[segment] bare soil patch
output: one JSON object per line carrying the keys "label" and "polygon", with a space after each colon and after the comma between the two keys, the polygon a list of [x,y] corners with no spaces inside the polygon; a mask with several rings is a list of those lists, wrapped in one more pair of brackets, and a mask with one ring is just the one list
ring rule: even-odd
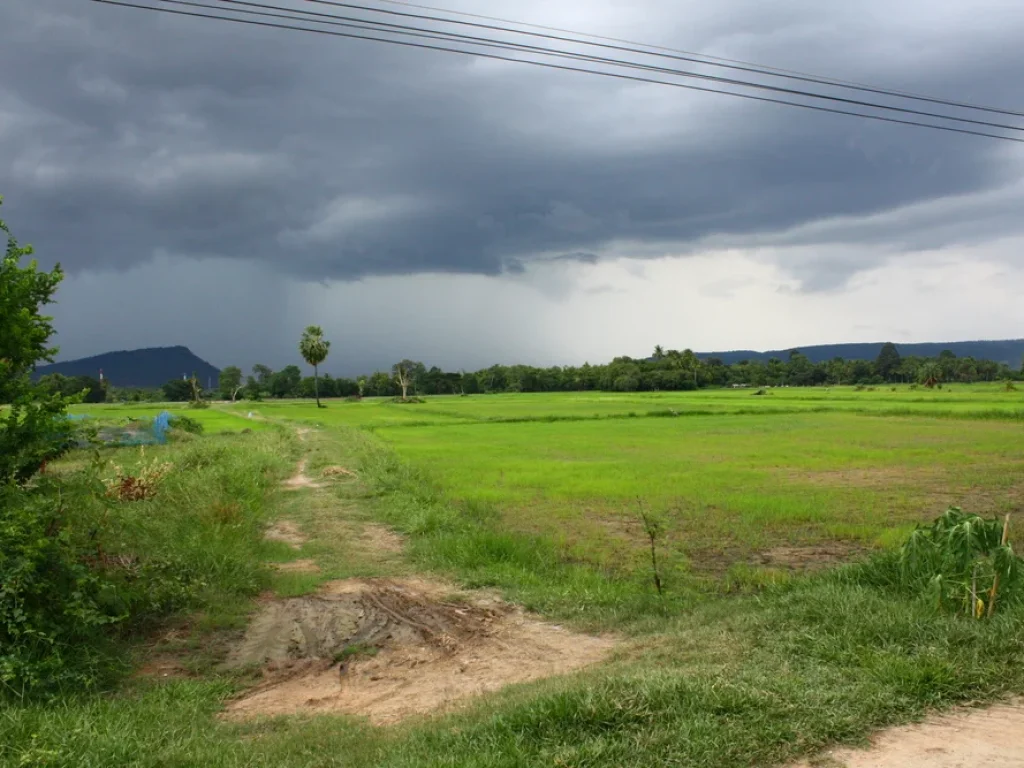
{"label": "bare soil patch", "polygon": [[289,490],[297,490],[311,488],[313,489],[323,487],[307,475],[306,476],[307,459],[303,458],[299,462],[294,475],[283,483],[284,487]]}
{"label": "bare soil patch", "polygon": [[904,488],[908,486],[917,486],[926,487],[942,479],[941,471],[928,467],[884,466],[882,467],[854,468],[812,471],[810,470],[787,473],[788,478],[799,483],[816,486],[841,486],[878,489],[887,488]]}
{"label": "bare soil patch", "polygon": [[143,664],[135,673],[137,677],[164,679],[180,679],[195,676],[183,666],[180,661],[172,656],[153,658]]}
{"label": "bare soil patch", "polygon": [[235,718],[304,713],[332,712],[366,716],[375,724],[389,724],[414,715],[444,710],[465,699],[512,684],[570,672],[605,658],[616,644],[613,639],[580,635],[538,620],[496,598],[455,592],[443,585],[419,580],[351,580],[329,584],[319,595],[269,602],[253,621],[243,641],[228,655],[227,668],[262,666],[265,681],[230,704],[225,716]]}
{"label": "bare soil patch", "polygon": [[757,553],[750,563],[752,564],[804,572],[818,570],[851,561],[868,551],[862,546],[846,542],[833,542],[821,544],[798,546],[780,546]]}
{"label": "bare soil patch", "polygon": [[373,523],[365,523],[360,528],[356,537],[358,545],[365,550],[381,554],[400,554],[404,548],[404,540],[401,536],[385,526]]}
{"label": "bare soil patch", "polygon": [[985,515],[1019,507],[1024,500],[1024,483],[1015,483],[1007,488],[981,484],[969,487],[944,490],[937,490],[925,496],[925,503],[929,509],[941,510],[951,506],[958,506],[969,512]]}
{"label": "bare soil patch", "polygon": [[877,735],[870,748],[861,750],[849,749],[834,750],[812,761],[801,763],[797,768],[945,768],[1018,768],[1024,764],[1024,703],[1019,701],[980,710],[962,710],[949,715],[935,717],[918,724],[886,730]]}
{"label": "bare soil patch", "polygon": [[295,549],[301,548],[308,540],[296,523],[286,520],[282,520],[277,522],[268,529],[264,535],[264,538],[269,541],[277,541],[285,543],[291,546]]}
{"label": "bare soil patch", "polygon": [[838,541],[810,544],[783,545],[755,552],[735,546],[726,546],[714,549],[704,549],[691,552],[690,557],[695,571],[710,576],[718,577],[727,573],[732,566],[738,564],[792,571],[798,573],[811,572],[847,563],[864,556],[871,550],[863,544]]}
{"label": "bare soil patch", "polygon": [[283,573],[319,573],[321,570],[314,559],[301,559],[289,562],[274,564],[274,569]]}

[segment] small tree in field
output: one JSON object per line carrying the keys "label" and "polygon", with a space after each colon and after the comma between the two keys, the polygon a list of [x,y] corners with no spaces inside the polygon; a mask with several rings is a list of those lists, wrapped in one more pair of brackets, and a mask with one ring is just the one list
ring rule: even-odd
{"label": "small tree in field", "polygon": [[306,328],[300,340],[299,347],[305,362],[314,368],[314,387],[316,400],[318,408],[322,407],[319,397],[319,390],[318,367],[328,357],[330,342],[324,339],[322,329],[318,326],[311,325]]}
{"label": "small tree in field", "polygon": [[395,380],[401,389],[402,393],[401,397],[403,401],[408,400],[408,389],[412,384],[415,367],[416,364],[408,360],[403,360],[393,366],[392,371]]}
{"label": "small tree in field", "polygon": [[219,376],[219,387],[223,398],[235,401],[239,392],[243,388],[242,379],[242,370],[236,366],[227,366],[221,372]]}

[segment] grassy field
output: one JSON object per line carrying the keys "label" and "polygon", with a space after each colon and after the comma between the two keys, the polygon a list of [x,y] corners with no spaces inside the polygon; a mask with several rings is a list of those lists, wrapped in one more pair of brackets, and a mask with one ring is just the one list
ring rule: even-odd
{"label": "grassy field", "polygon": [[129,420],[152,419],[164,411],[177,415],[186,416],[203,424],[205,433],[237,432],[247,428],[254,431],[266,429],[269,425],[265,422],[246,418],[246,412],[210,408],[206,409],[190,409],[179,403],[169,403],[165,405],[109,404],[79,404],[70,409],[71,413],[93,419],[100,423],[123,424]]}
{"label": "grassy field", "polygon": [[[1023,606],[1009,603],[988,622],[939,613],[931,597],[897,588],[891,550],[916,522],[933,519],[950,503],[988,514],[1017,510],[1021,497],[1020,422],[1024,396],[993,385],[922,390],[774,390],[762,397],[743,391],[627,395],[587,394],[448,397],[408,406],[383,401],[331,402],[322,410],[306,402],[245,403],[184,412],[205,422],[211,435],[147,451],[176,465],[157,516],[126,517],[135,550],[168,552],[201,569],[210,586],[192,617],[175,616],[170,632],[149,637],[127,655],[144,668],[168,653],[191,671],[186,677],[131,676],[102,694],[67,693],[55,701],[0,703],[0,766],[366,767],[461,766],[772,766],[953,704],[1024,693]],[[580,674],[512,687],[453,714],[385,728],[333,715],[227,723],[216,717],[227,699],[254,680],[213,666],[219,648],[254,604],[255,592],[269,587],[279,597],[309,594],[331,578],[438,575],[472,587],[494,587],[509,598],[573,626],[615,632],[622,644],[612,660]],[[638,496],[666,522],[661,548],[667,593],[655,594],[635,509]],[[273,486],[302,452],[311,478],[334,466],[355,473],[299,492],[276,493]],[[259,540],[261,528],[276,519],[294,522],[306,538],[297,548]],[[97,418],[155,415],[162,407],[82,407]],[[285,430],[267,429],[259,434],[216,434],[277,425],[315,427],[300,444]],[[315,561],[318,572],[273,572],[267,564]],[[243,519],[221,519],[226,502],[245,498]],[[397,546],[380,547],[382,529],[400,534]],[[838,567],[842,561],[867,559],[869,549],[882,552],[867,564]]]}
{"label": "grassy field", "polygon": [[702,574],[746,574],[750,566],[780,570],[824,565],[901,540],[915,524],[934,517],[951,504],[985,514],[1011,511],[1024,497],[1024,457],[1018,450],[1024,394],[995,385],[965,385],[930,391],[895,388],[774,389],[759,397],[746,390],[689,393],[516,395],[430,398],[425,404],[399,405],[388,401],[334,402],[322,410],[304,402],[274,402],[235,406],[236,411],[254,408],[265,417],[313,424],[370,429],[457,500],[497,509],[508,530],[541,535],[568,555],[609,569],[630,571],[642,566],[645,544],[636,517],[637,498],[665,518],[666,563],[674,570]]}

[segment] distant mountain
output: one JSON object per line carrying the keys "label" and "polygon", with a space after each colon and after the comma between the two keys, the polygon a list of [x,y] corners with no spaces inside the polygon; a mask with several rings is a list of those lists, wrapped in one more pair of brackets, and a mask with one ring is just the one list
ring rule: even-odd
{"label": "distant mountain", "polygon": [[[959,357],[970,357],[1004,363],[1015,369],[1020,367],[1024,356],[1024,338],[1014,340],[895,344],[901,356],[935,357],[944,350],[949,350]],[[701,359],[715,357],[730,365],[745,360],[757,360],[766,361],[773,357],[786,360],[791,349],[797,349],[815,363],[826,361],[838,357],[848,360],[875,360],[884,342],[818,345],[792,348],[764,352],[741,350],[721,352],[697,353]]]}
{"label": "distant mountain", "polygon": [[195,373],[204,388],[209,382],[216,386],[220,370],[197,356],[184,346],[174,346],[111,352],[91,357],[38,366],[33,377],[38,378],[44,375],[58,373],[68,376],[88,375],[98,379],[101,370],[104,378],[114,386],[155,388],[170,380]]}

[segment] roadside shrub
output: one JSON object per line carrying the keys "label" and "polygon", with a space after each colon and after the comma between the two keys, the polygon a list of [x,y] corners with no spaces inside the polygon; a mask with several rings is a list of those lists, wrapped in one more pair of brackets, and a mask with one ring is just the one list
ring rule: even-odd
{"label": "roadside shrub", "polygon": [[201,435],[204,431],[204,426],[202,422],[187,416],[177,415],[171,419],[171,425],[173,429],[196,435]]}
{"label": "roadside shrub", "polygon": [[96,689],[112,681],[124,667],[118,645],[176,612],[216,604],[232,603],[265,587],[267,575],[260,557],[266,495],[275,476],[282,476],[291,468],[290,446],[285,436],[275,433],[240,437],[232,441],[204,440],[187,445],[140,449],[134,458],[128,451],[118,453],[121,465],[105,472],[98,462],[83,470],[44,476],[28,487],[0,486],[0,697],[38,697],[63,692]]}
{"label": "roadside shrub", "polygon": [[914,599],[926,597],[941,611],[957,613],[979,619],[993,616],[1000,606],[1004,608],[1024,603],[1024,563],[1014,552],[1008,540],[1009,519],[986,519],[978,515],[964,512],[959,507],[951,507],[931,525],[918,527],[898,551],[877,554],[865,563],[851,568],[847,572],[858,584],[894,590]]}
{"label": "roadside shrub", "polygon": [[997,601],[1005,603],[1020,600],[1022,593],[1021,561],[1008,542],[1009,518],[988,520],[976,514],[964,513],[959,507],[951,507],[930,526],[917,528],[900,552],[901,577],[906,585],[931,591],[940,608],[960,611],[977,618],[994,615]]}
{"label": "roadside shrub", "polygon": [[93,688],[103,676],[101,660],[104,630],[126,618],[115,606],[114,593],[100,572],[90,566],[90,556],[96,555],[90,536],[95,527],[70,524],[73,517],[79,522],[98,520],[94,489],[81,484],[63,487],[58,495],[44,484],[33,490],[0,489],[0,692],[21,695],[64,688]]}
{"label": "roadside shrub", "polygon": [[397,404],[420,404],[428,402],[424,399],[419,397],[414,396],[403,399],[402,397],[399,396],[392,398],[390,402]]}

